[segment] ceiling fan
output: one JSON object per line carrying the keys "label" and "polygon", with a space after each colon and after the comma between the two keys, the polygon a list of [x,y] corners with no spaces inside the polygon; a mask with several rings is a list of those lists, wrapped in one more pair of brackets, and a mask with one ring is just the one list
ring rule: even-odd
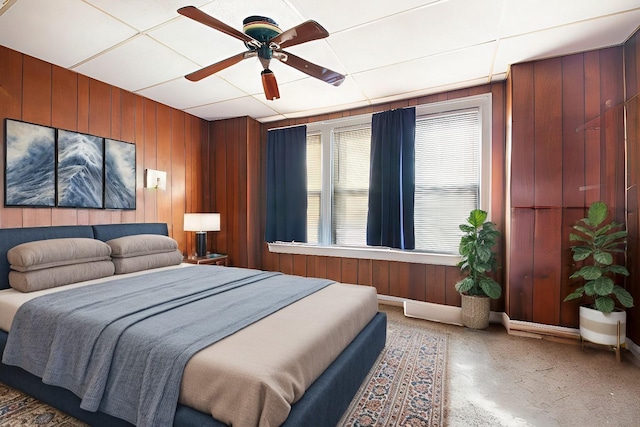
{"label": "ceiling fan", "polygon": [[182,15],[243,41],[248,50],[198,70],[185,76],[189,81],[198,81],[248,58],[258,57],[263,69],[261,75],[265,96],[269,101],[280,98],[277,82],[274,74],[269,68],[270,60],[274,58],[313,77],[335,86],[339,86],[345,79],[344,75],[309,62],[282,49],[310,41],[328,37],[328,32],[317,22],[310,20],[283,32],[274,20],[261,16],[250,16],[243,20],[243,33],[192,6],[185,6],[176,11]]}

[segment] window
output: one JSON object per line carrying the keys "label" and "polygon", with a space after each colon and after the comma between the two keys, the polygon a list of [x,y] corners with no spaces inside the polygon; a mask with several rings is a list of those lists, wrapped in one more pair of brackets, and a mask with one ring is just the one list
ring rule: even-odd
{"label": "window", "polygon": [[366,246],[366,235],[368,204],[371,126],[367,124],[366,126],[359,126],[333,129],[333,185],[331,217],[332,244],[344,246]]}
{"label": "window", "polygon": [[322,157],[321,134],[307,134],[307,243],[319,243],[318,236],[319,231],[320,209],[322,182]]}
{"label": "window", "polygon": [[[425,105],[416,107],[415,224],[416,250],[404,252],[457,255],[460,235],[459,224],[464,223],[471,209],[488,207],[490,182],[491,94],[477,96]],[[322,246],[345,246],[366,247],[366,225],[368,205],[369,165],[371,130],[371,115],[308,124],[307,139],[308,195],[308,242]]]}
{"label": "window", "polygon": [[425,114],[416,118],[415,175],[415,216],[414,221],[416,249],[434,253],[457,254],[461,233],[458,226],[468,217],[469,212],[479,206],[480,180],[479,172],[481,131],[480,126],[480,112],[478,108],[435,114]]}

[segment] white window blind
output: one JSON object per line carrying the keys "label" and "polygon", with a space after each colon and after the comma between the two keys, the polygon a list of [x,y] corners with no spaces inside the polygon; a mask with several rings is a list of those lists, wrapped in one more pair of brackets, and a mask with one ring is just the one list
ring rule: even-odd
{"label": "white window blind", "polygon": [[317,244],[319,240],[320,212],[322,183],[322,155],[321,134],[308,134],[307,137],[307,242]]}
{"label": "white window blind", "polygon": [[461,233],[458,225],[465,222],[469,212],[479,206],[481,142],[482,133],[479,108],[418,117],[416,121],[415,178],[415,227],[416,249],[433,253],[457,254]]}
{"label": "white window blind", "polygon": [[368,204],[370,153],[371,130],[370,123],[364,125],[336,128],[333,131],[333,189],[331,222],[332,226],[332,244],[344,246],[365,246]]}

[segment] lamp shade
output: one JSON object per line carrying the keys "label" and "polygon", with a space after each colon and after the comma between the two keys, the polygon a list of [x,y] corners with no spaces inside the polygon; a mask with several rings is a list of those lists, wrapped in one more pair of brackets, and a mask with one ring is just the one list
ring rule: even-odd
{"label": "lamp shade", "polygon": [[184,213],[184,231],[220,231],[220,213]]}

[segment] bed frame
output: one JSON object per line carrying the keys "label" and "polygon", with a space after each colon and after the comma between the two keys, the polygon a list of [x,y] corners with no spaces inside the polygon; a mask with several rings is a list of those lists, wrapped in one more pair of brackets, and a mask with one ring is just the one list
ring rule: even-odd
{"label": "bed frame", "polygon": [[[343,352],[311,386],[300,400],[294,404],[288,418],[283,425],[288,427],[301,426],[333,426],[337,424],[364,379],[384,347],[386,340],[386,313],[378,313]],[[0,289],[8,288],[9,265],[5,253],[14,246],[25,242],[55,238],[76,237],[94,238],[104,241],[128,235],[145,234],[155,234],[168,235],[167,225],[162,223],[133,223],[129,224],[113,224],[86,226],[65,226],[0,229]],[[80,409],[80,399],[69,390],[44,384],[41,379],[17,367],[0,364],[0,381],[34,397],[93,426],[115,427],[132,425],[125,421],[100,412],[90,412]],[[178,403],[173,425],[177,427],[197,426],[208,427],[222,427],[226,425],[206,414]],[[0,330],[0,355],[4,352],[8,334]]]}

